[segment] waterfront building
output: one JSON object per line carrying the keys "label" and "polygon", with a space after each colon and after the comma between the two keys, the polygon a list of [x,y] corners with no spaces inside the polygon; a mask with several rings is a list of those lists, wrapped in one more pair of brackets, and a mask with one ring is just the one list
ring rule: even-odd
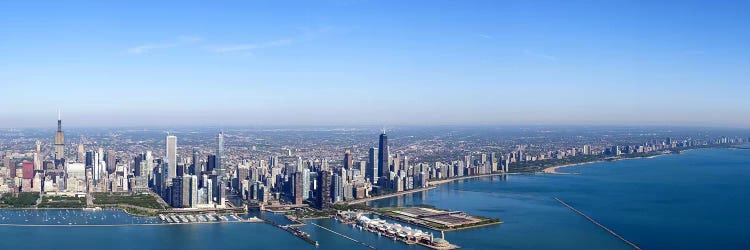
{"label": "waterfront building", "polygon": [[305,168],[302,172],[303,178],[302,176],[303,180],[302,186],[303,192],[302,196],[304,200],[309,199],[310,199],[311,175],[311,171],[307,168]]}
{"label": "waterfront building", "polygon": [[398,173],[400,169],[400,156],[399,154],[395,154],[392,158],[391,160],[391,164],[390,171],[393,172]]}
{"label": "waterfront building", "polygon": [[471,167],[472,165],[471,159],[471,155],[468,155],[464,156],[464,167],[467,168]]}
{"label": "waterfront building", "polygon": [[31,179],[33,179],[34,175],[34,166],[32,162],[24,161],[23,161],[21,165],[22,165],[22,178],[25,180],[29,180],[29,188],[31,188],[32,184]]}
{"label": "waterfront building", "polygon": [[134,176],[141,176],[142,174],[142,168],[143,154],[139,154],[133,158],[133,172]]}
{"label": "waterfront building", "polygon": [[85,178],[85,165],[82,163],[68,163],[67,162],[65,171],[69,179],[70,178],[76,178],[80,180],[84,180]]}
{"label": "waterfront building", "polygon": [[34,192],[43,192],[44,173],[40,170],[41,171],[34,171],[32,183],[31,181],[31,191]]}
{"label": "waterfront building", "polygon": [[197,147],[193,147],[192,152],[192,166],[189,172],[190,172],[191,175],[195,175],[203,171],[199,156],[198,149]]}
{"label": "waterfront building", "polygon": [[353,166],[353,160],[351,155],[351,151],[348,149],[347,149],[344,154],[344,164],[343,162],[344,169],[349,170],[351,170]]}
{"label": "waterfront building", "polygon": [[304,182],[304,176],[303,172],[296,172],[292,174],[292,186],[291,184],[292,190],[291,194],[293,197],[293,201],[295,205],[301,205],[304,199],[304,190],[303,186]]}
{"label": "waterfront building", "polygon": [[166,173],[165,172],[168,184],[173,178],[177,177],[176,171],[177,165],[177,152],[176,154],[177,146],[177,137],[169,134],[166,138],[166,163],[169,167]]}
{"label": "waterfront building", "polygon": [[204,176],[205,181],[206,179],[204,186],[206,190],[206,203],[204,204],[212,204],[214,199],[213,194],[213,186],[214,188],[213,180]]}
{"label": "waterfront building", "polygon": [[106,176],[105,171],[106,173],[106,163],[103,158],[103,149],[99,148],[98,152],[94,152],[92,161],[93,167],[93,175],[94,185],[97,186],[102,178],[100,177],[105,176]]}
{"label": "waterfront building", "polygon": [[107,169],[106,170],[108,174],[111,174],[115,172],[116,168],[116,160],[115,151],[110,149],[104,154],[104,159],[106,163],[107,167]]}
{"label": "waterfront building", "polygon": [[489,156],[489,172],[494,172],[498,171],[497,166],[497,162],[498,162],[496,157],[496,153],[492,152]]}
{"label": "waterfront building", "polygon": [[378,176],[379,178],[388,177],[390,170],[388,161],[390,157],[389,156],[388,140],[384,130],[379,138],[377,166]]}
{"label": "waterfront building", "polygon": [[216,162],[215,161],[216,166],[215,166],[218,171],[218,173],[222,179],[226,169],[226,157],[224,154],[224,135],[222,130],[217,136]]}
{"label": "waterfront building", "polygon": [[84,144],[81,142],[80,142],[77,147],[77,162],[84,162],[86,154],[85,147],[84,149]]}
{"label": "waterfront building", "polygon": [[146,169],[150,172],[153,170],[154,166],[154,161],[152,153],[150,150],[147,150],[145,155]]}
{"label": "waterfront building", "polygon": [[197,177],[193,175],[186,175],[182,177],[184,186],[182,190],[183,192],[183,207],[189,208],[196,207],[197,201]]}
{"label": "waterfront building", "polygon": [[210,154],[212,155],[208,155],[207,158],[205,170],[207,172],[212,172],[216,167],[216,155]]}
{"label": "waterfront building", "polygon": [[186,184],[182,181],[185,180],[181,177],[177,178],[176,176],[176,178],[172,178],[171,193],[171,201],[170,205],[175,208],[181,208],[184,206],[183,193],[184,184]]}
{"label": "waterfront building", "polygon": [[218,202],[218,207],[222,208],[225,207],[226,201],[226,188],[227,184],[226,183],[223,179],[218,179],[220,180],[218,186],[218,195],[220,195],[216,198]]}
{"label": "waterfront building", "polygon": [[326,170],[321,170],[317,176],[317,181],[320,185],[317,190],[316,197],[316,206],[320,209],[328,209],[332,207],[331,200],[332,180],[331,176],[331,172]]}
{"label": "waterfront building", "polygon": [[17,172],[16,168],[16,164],[13,160],[9,152],[6,157],[3,158],[3,164],[7,170],[7,175],[10,179],[14,179],[16,176],[16,172]]}
{"label": "waterfront building", "polygon": [[335,203],[339,202],[343,200],[343,177],[336,173],[334,173],[332,177],[331,196],[333,203]]}

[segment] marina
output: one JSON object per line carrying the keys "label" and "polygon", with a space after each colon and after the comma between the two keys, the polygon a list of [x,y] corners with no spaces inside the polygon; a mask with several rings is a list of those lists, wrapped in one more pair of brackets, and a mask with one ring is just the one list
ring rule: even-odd
{"label": "marina", "polygon": [[5,209],[0,211],[0,224],[7,225],[13,224],[20,225],[105,225],[162,224],[163,222],[154,217],[142,217],[132,216],[120,210],[110,209],[91,210],[73,209]]}
{"label": "marina", "polygon": [[243,218],[236,214],[230,214],[222,215],[214,213],[200,214],[161,214],[156,217],[143,217],[133,216],[121,210],[114,209],[6,209],[0,211],[0,226],[114,226],[159,225],[184,224],[219,223],[229,223],[246,222],[251,223],[263,221],[255,217]]}

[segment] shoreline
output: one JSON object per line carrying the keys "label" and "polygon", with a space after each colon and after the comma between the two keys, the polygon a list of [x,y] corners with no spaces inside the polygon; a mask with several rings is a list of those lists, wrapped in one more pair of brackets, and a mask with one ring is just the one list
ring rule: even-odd
{"label": "shoreline", "polygon": [[591,164],[607,162],[614,162],[627,160],[650,159],[668,155],[680,154],[685,152],[689,152],[694,150],[707,149],[712,149],[712,147],[705,148],[695,148],[680,150],[676,152],[662,152],[659,154],[647,156],[634,157],[622,158],[616,158],[604,159],[593,161],[561,165],[548,167],[537,173],[549,174],[558,175],[562,175],[579,174],[577,173],[559,172],[556,170],[569,167],[586,165]]}
{"label": "shoreline", "polygon": [[[614,162],[627,160],[650,159],[672,154],[674,153],[663,153],[659,154],[650,156],[639,157],[625,158],[607,159],[585,162],[555,166],[548,167],[544,169],[541,173],[547,174],[560,175],[564,175],[579,174],[577,173],[559,172],[556,170],[569,167],[586,165],[598,163],[609,162]],[[693,149],[689,149],[682,152],[686,152],[690,150],[695,150]]]}

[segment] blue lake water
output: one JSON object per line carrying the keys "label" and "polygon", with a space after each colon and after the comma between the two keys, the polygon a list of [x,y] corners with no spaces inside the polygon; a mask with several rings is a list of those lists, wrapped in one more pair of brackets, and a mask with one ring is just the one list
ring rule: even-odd
{"label": "blue lake water", "polygon": [[[750,249],[750,242],[746,240],[747,231],[743,228],[750,223],[746,212],[750,204],[750,150],[706,149],[653,158],[600,163],[565,168],[560,171],[578,174],[564,175],[516,175],[456,181],[426,192],[373,202],[373,206],[386,206],[426,204],[483,216],[500,218],[504,224],[446,233],[446,239],[466,249],[631,249],[627,245],[553,199],[558,197],[644,249]],[[267,224],[259,223],[225,223],[206,225],[133,226],[103,227],[18,227],[0,226],[0,249],[21,248],[93,249],[107,248],[116,249],[255,249],[314,249],[311,245]],[[382,249],[423,249],[352,228],[332,220],[324,219],[309,221]],[[309,224],[302,228],[321,244],[319,249],[368,249],[359,244]],[[126,224],[145,219],[131,217],[117,211],[85,212],[75,210],[82,223],[92,220],[97,223]],[[25,223],[30,217],[16,210],[0,211],[0,224],[4,224],[3,217],[12,222]],[[47,212],[47,220],[55,214],[65,216],[71,211],[34,211],[30,221],[39,222]],[[283,216],[265,213],[261,215],[284,223]]]}

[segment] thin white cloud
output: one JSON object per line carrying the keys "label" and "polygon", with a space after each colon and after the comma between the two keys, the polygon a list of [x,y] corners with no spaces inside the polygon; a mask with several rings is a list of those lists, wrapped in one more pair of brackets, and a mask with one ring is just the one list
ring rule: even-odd
{"label": "thin white cloud", "polygon": [[545,60],[550,61],[557,60],[558,58],[556,56],[548,54],[530,50],[524,50],[523,53],[525,56],[537,59]]}
{"label": "thin white cloud", "polygon": [[173,48],[181,45],[199,42],[202,38],[194,36],[188,36],[182,35],[184,36],[179,36],[174,40],[177,40],[172,42],[158,43],[146,44],[133,47],[127,49],[127,52],[131,54],[144,54],[155,50]]}
{"label": "thin white cloud", "polygon": [[165,43],[161,44],[150,44],[142,45],[130,48],[126,51],[131,54],[143,54],[156,49],[162,49],[171,48],[177,46],[175,43]]}
{"label": "thin white cloud", "polygon": [[261,49],[268,48],[285,46],[290,45],[295,41],[291,39],[280,39],[272,41],[260,43],[236,44],[215,46],[211,47],[212,51],[220,53],[239,52],[246,52]]}
{"label": "thin white cloud", "polygon": [[317,39],[328,34],[339,31],[337,28],[330,26],[323,26],[321,27],[313,27],[315,28],[305,27],[299,28],[300,34],[291,38],[281,39],[263,42],[251,43],[226,44],[209,46],[207,47],[210,51],[218,53],[243,53],[250,54],[254,51],[271,48],[288,46],[293,44],[302,43]]}
{"label": "thin white cloud", "polygon": [[492,39],[493,37],[493,36],[486,34],[477,34],[477,36],[478,36],[485,39]]}

